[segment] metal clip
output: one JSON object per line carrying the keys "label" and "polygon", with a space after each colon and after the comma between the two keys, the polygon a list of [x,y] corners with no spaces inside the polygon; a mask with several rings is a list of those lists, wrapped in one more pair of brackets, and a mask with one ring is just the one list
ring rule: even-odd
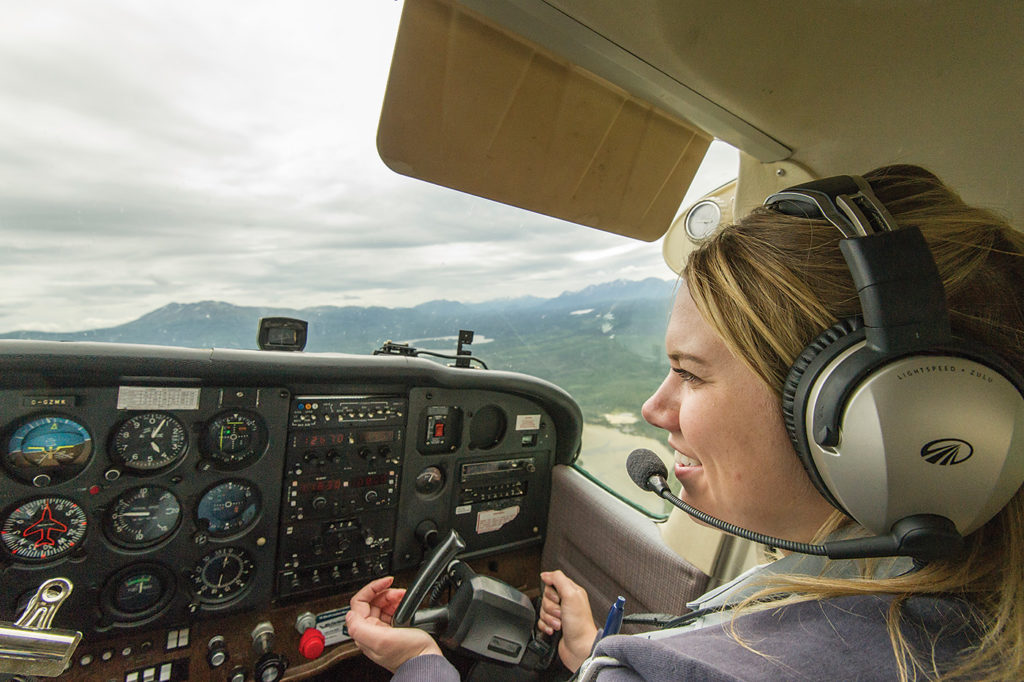
{"label": "metal clip", "polygon": [[65,670],[82,637],[80,632],[49,628],[57,611],[73,590],[72,582],[64,578],[53,578],[42,583],[18,620],[13,624],[0,622],[0,672],[55,677]]}

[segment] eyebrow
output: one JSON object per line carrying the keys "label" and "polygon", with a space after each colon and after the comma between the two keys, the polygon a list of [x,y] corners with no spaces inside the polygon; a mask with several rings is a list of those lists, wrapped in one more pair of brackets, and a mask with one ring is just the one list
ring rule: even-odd
{"label": "eyebrow", "polygon": [[708,362],[698,356],[683,352],[673,352],[668,354],[668,358],[677,362],[685,362],[702,366],[708,366]]}

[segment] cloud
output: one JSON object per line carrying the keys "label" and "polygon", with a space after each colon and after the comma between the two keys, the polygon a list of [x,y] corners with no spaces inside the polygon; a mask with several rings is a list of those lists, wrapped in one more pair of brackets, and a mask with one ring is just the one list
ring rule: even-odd
{"label": "cloud", "polygon": [[[545,296],[615,278],[673,277],[661,260],[659,244],[643,244],[395,175],[378,159],[375,147],[376,126],[401,5],[396,2],[247,2],[242,12],[236,3],[201,0],[153,3],[108,0],[68,5],[23,2],[6,8],[0,35],[0,232],[4,245],[0,282],[0,331],[30,329],[71,331],[126,322],[166,303],[218,299],[237,304],[294,307],[341,304],[404,306],[439,298],[475,301],[528,294]],[[706,161],[715,186],[736,169],[735,152],[716,148]]]}

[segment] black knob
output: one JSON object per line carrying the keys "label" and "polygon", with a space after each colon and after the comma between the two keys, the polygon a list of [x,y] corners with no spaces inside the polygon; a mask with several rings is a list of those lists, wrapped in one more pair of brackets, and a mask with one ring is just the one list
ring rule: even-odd
{"label": "black knob", "polygon": [[321,510],[325,508],[327,504],[327,499],[322,496],[315,497],[312,502],[312,505],[315,510]]}
{"label": "black knob", "polygon": [[256,682],[275,682],[281,679],[288,665],[287,659],[282,655],[270,652],[263,655],[257,662],[254,669]]}
{"label": "black knob", "polygon": [[428,519],[420,522],[415,530],[415,536],[422,546],[426,549],[431,549],[437,545],[440,539],[437,524],[433,521]]}

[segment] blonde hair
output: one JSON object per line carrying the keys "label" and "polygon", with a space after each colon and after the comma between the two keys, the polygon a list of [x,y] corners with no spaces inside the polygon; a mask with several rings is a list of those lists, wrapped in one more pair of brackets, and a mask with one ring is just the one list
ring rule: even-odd
{"label": "blonde hair", "polygon": [[[1024,488],[992,520],[966,538],[966,552],[954,559],[933,561],[917,571],[895,578],[846,580],[791,576],[755,595],[754,600],[773,594],[793,593],[792,597],[771,603],[771,609],[789,602],[864,594],[886,594],[894,597],[886,621],[902,680],[915,678],[918,672],[931,678],[1024,679]],[[791,363],[811,340],[836,321],[858,314],[861,308],[846,264],[838,248],[839,231],[828,222],[785,216],[766,209],[756,209],[749,216],[723,229],[691,254],[683,275],[698,310],[735,355],[780,396]],[[864,175],[900,226],[918,226],[930,246],[945,287],[954,335],[983,342],[1019,371],[1024,370],[1024,310],[1019,292],[1024,292],[1024,238],[994,213],[969,206],[930,173],[915,166],[891,166]],[[977,626],[976,644],[957,661],[955,669],[942,671],[934,659],[914,650],[900,630],[900,609],[906,600],[916,595],[940,595],[963,599],[972,606],[970,618]],[[831,530],[845,517],[838,515],[832,521]]]}

